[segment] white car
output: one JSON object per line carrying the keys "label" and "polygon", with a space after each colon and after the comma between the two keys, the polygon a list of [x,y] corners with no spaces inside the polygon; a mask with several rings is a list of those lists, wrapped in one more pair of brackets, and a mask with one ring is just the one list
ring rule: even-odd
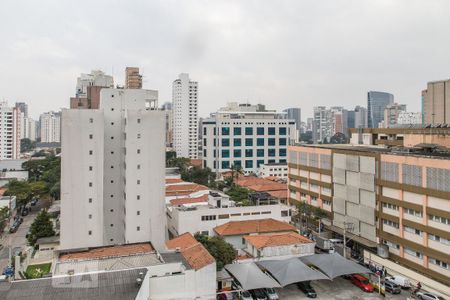
{"label": "white car", "polygon": [[279,298],[276,292],[273,288],[266,288],[265,291],[267,296],[269,300],[278,300]]}
{"label": "white car", "polygon": [[402,276],[397,275],[390,277],[386,277],[385,280],[386,281],[393,283],[399,286],[404,289],[409,289],[411,286],[411,284],[409,280]]}
{"label": "white car", "polygon": [[420,299],[425,300],[444,300],[444,298],[432,294],[427,292],[417,292],[416,296]]}
{"label": "white car", "polygon": [[251,292],[246,291],[242,291],[240,294],[240,299],[243,300],[253,300],[253,298],[250,293]]}

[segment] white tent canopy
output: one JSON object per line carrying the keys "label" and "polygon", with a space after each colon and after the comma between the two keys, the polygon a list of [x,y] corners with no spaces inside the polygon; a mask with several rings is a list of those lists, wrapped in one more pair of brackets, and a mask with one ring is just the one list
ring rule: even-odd
{"label": "white tent canopy", "polygon": [[251,262],[247,263],[243,263],[229,264],[224,267],[232,276],[238,280],[240,284],[243,289],[248,290],[263,288],[268,288],[281,287],[280,284],[268,275],[261,271],[255,263]]}
{"label": "white tent canopy", "polygon": [[307,265],[312,265],[317,267],[331,279],[333,279],[339,276],[344,275],[358,273],[371,273],[370,270],[350,260],[346,259],[337,253],[331,254],[316,254],[308,256],[300,257],[300,260]]}
{"label": "white tent canopy", "polygon": [[329,280],[329,278],[322,273],[309,267],[302,262],[296,257],[291,258],[283,260],[269,260],[257,262],[258,265],[263,268],[270,272],[275,278],[283,287],[290,284],[303,281],[317,280],[324,279]]}

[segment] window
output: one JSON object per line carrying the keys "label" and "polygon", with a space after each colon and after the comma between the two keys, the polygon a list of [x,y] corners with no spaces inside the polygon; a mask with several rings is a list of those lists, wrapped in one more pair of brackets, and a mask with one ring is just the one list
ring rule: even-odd
{"label": "window", "polygon": [[248,135],[253,135],[253,128],[251,127],[246,127],[245,130],[245,134]]}
{"label": "window", "polygon": [[245,168],[253,168],[253,161],[251,160],[246,160],[245,163]]}
{"label": "window", "polygon": [[93,155],[93,151],[91,150],[89,150],[89,155]]}
{"label": "window", "polygon": [[245,157],[253,157],[253,150],[251,149],[245,149]]}
{"label": "window", "polygon": [[110,224],[110,227],[114,227],[114,224]]}
{"label": "window", "polygon": [[218,219],[229,219],[230,215],[229,217],[229,214],[220,214],[222,215],[218,215]]}
{"label": "window", "polygon": [[228,161],[222,161],[222,169],[229,169],[230,165],[230,162]]}
{"label": "window", "polygon": [[257,149],[257,157],[264,157],[264,149]]}
{"label": "window", "polygon": [[113,140],[114,138],[115,137],[111,136],[110,139]]}
{"label": "window", "polygon": [[230,142],[229,138],[223,138],[222,141],[222,146],[224,147],[228,147],[230,146]]}
{"label": "window", "polygon": [[275,138],[269,138],[268,141],[268,145],[271,146],[275,146]]}
{"label": "window", "polygon": [[137,180],[137,184],[139,185],[141,181],[139,180]]}
{"label": "window", "polygon": [[230,154],[230,150],[224,149],[220,152],[222,153],[222,157],[225,158],[229,158]]}
{"label": "window", "polygon": [[385,208],[396,210],[398,211],[399,210],[399,206],[392,204],[388,203],[384,203],[383,201],[382,205],[384,209]]}
{"label": "window", "polygon": [[268,135],[275,135],[275,127],[269,127],[268,130]]}
{"label": "window", "polygon": [[111,194],[110,197],[113,198],[114,196],[115,195]]}
{"label": "window", "polygon": [[203,135],[207,135],[207,129],[205,126],[203,129]]}
{"label": "window", "polygon": [[88,201],[90,203],[92,203],[92,198],[89,198]]}
{"label": "window", "polygon": [[89,187],[92,187],[93,185],[93,183],[91,182],[89,182]]}
{"label": "window", "polygon": [[265,134],[264,131],[264,127],[257,127],[257,135],[264,135]]}
{"label": "window", "polygon": [[240,158],[241,156],[241,150],[239,149],[234,149],[233,154],[234,157],[236,158]]}
{"label": "window", "polygon": [[137,169],[140,169],[141,167],[141,165],[139,163],[137,166]]}
{"label": "window", "polygon": [[92,171],[93,169],[93,167],[91,166],[89,166],[89,171]]}
{"label": "window", "polygon": [[423,258],[423,254],[410,248],[406,247],[404,247],[404,252],[410,255],[414,256],[418,258]]}
{"label": "window", "polygon": [[137,135],[137,139],[140,139],[141,138],[141,134],[139,132]]}
{"label": "window", "polygon": [[399,229],[399,224],[390,220],[383,219],[383,224],[386,225],[393,227],[397,229]]}
{"label": "window", "polygon": [[239,138],[234,138],[233,143],[234,146],[237,147],[241,146],[241,139]]}
{"label": "window", "polygon": [[420,217],[422,217],[422,213],[421,211],[413,210],[415,209],[405,208],[404,211],[407,214],[412,215],[418,217],[422,218]]}
{"label": "window", "polygon": [[139,124],[141,123],[141,119],[139,117],[137,120],[138,125]]}
{"label": "window", "polygon": [[281,217],[288,217],[289,215],[288,210],[285,210],[281,211]]}
{"label": "window", "polygon": [[445,269],[450,270],[450,264],[449,264],[445,262],[441,262],[443,261],[430,257],[429,258],[429,262],[440,267]]}
{"label": "window", "polygon": [[242,162],[239,160],[235,160],[237,161],[233,161],[233,165],[237,167],[241,167],[242,166]]}
{"label": "window", "polygon": [[88,235],[92,235],[92,231],[90,229],[88,232]]}
{"label": "window", "polygon": [[450,219],[448,219],[444,217],[437,216],[431,215],[429,215],[429,220],[436,222],[439,222],[445,224],[450,225]]}
{"label": "window", "polygon": [[421,230],[413,228],[408,226],[404,226],[404,231],[410,233],[415,234],[421,236],[422,236],[423,232]]}
{"label": "window", "polygon": [[88,217],[90,219],[92,219],[92,214],[89,214]]}
{"label": "window", "polygon": [[431,240],[439,242],[445,245],[450,246],[450,240],[446,239],[436,235],[430,234],[428,234],[428,238]]}
{"label": "window", "polygon": [[246,138],[245,141],[245,146],[253,146],[253,139],[251,138]]}
{"label": "window", "polygon": [[140,215],[140,211],[137,211],[137,215]]}
{"label": "window", "polygon": [[140,226],[137,226],[137,231],[140,231]]}
{"label": "window", "polygon": [[279,156],[282,157],[286,157],[286,149],[285,148],[281,148],[280,150],[279,148]]}
{"label": "window", "polygon": [[264,164],[264,160],[257,160],[257,167],[259,167],[259,166]]}
{"label": "window", "polygon": [[208,215],[204,216],[201,216],[201,221],[209,221],[216,220],[216,215]]}
{"label": "window", "polygon": [[222,135],[229,135],[230,133],[230,128],[228,127],[222,127],[221,130]]}
{"label": "window", "polygon": [[279,145],[282,146],[286,146],[287,142],[287,139],[285,138],[280,138],[279,141]]}
{"label": "window", "polygon": [[389,248],[400,249],[400,248],[399,244],[396,244],[389,241],[384,240],[383,243],[389,247]]}
{"label": "window", "polygon": [[331,201],[327,200],[322,200],[323,205],[331,206]]}
{"label": "window", "polygon": [[89,121],[89,123],[93,123],[93,118],[90,118]]}
{"label": "window", "polygon": [[93,134],[89,134],[89,139],[93,139]]}
{"label": "window", "polygon": [[271,148],[273,149],[268,149],[268,156],[271,157],[275,157],[276,156],[276,152],[275,149]]}
{"label": "window", "polygon": [[140,195],[137,195],[137,200],[140,200]]}
{"label": "window", "polygon": [[236,127],[232,129],[234,130],[233,131],[234,135],[241,135],[241,128],[240,127]]}
{"label": "window", "polygon": [[257,138],[257,146],[264,146],[264,138]]}
{"label": "window", "polygon": [[139,149],[137,149],[137,154],[140,154],[141,152],[141,150]]}
{"label": "window", "polygon": [[285,127],[280,127],[279,130],[279,135],[286,135],[287,131],[287,128]]}

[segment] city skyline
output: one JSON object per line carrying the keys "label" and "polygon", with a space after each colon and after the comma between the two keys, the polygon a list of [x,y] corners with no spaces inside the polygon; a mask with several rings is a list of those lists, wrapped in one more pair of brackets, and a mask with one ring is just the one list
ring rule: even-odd
{"label": "city skyline", "polygon": [[[445,14],[450,4],[440,1],[425,4],[407,1],[369,3],[364,1],[346,5],[329,2],[311,5],[289,1],[282,5],[266,3],[262,5],[253,3],[227,2],[178,4],[167,2],[123,6],[110,4],[108,16],[98,13],[105,8],[99,3],[90,3],[90,11],[83,14],[72,14],[72,4],[53,3],[51,12],[45,9],[45,4],[31,2],[21,12],[27,21],[15,23],[13,14],[5,13],[18,8],[14,2],[5,3],[0,16],[6,24],[16,24],[14,28],[2,27],[0,31],[9,43],[0,49],[1,65],[6,72],[0,73],[0,98],[10,102],[25,101],[29,103],[32,118],[36,118],[39,110],[46,111],[67,107],[67,99],[75,93],[74,77],[98,68],[114,76],[116,82],[123,83],[125,66],[139,66],[143,75],[143,88],[159,89],[161,102],[171,100],[171,81],[179,73],[186,72],[198,81],[202,92],[199,96],[199,116],[204,117],[229,101],[246,101],[265,104],[279,110],[289,107],[301,107],[306,117],[312,115],[312,104],[330,106],[338,104],[348,107],[363,105],[368,90],[384,91],[394,94],[398,102],[407,104],[410,111],[419,111],[421,92],[429,81],[449,78],[447,67],[450,59],[446,54],[450,46],[443,37],[448,36],[449,19]],[[151,43],[130,31],[136,25],[153,37]],[[117,26],[112,20],[119,16],[125,25]],[[429,15],[426,22],[415,22],[425,14]],[[370,47],[377,39],[384,47]],[[383,22],[372,22],[383,14]],[[439,42],[439,50],[428,45]],[[148,12],[152,12],[152,18],[142,18]],[[160,24],[176,23],[171,28]],[[299,16],[292,11],[303,12]]]}

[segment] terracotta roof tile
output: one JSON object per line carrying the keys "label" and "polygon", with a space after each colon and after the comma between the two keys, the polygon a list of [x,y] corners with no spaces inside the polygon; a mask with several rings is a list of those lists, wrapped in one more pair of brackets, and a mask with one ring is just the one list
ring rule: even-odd
{"label": "terracotta roof tile", "polygon": [[203,245],[194,238],[191,233],[185,233],[173,239],[165,242],[168,249],[172,249],[179,248],[183,256],[192,268],[196,270],[200,269],[206,266],[215,262],[214,257],[205,249]]}
{"label": "terracotta roof tile", "polygon": [[117,257],[149,253],[153,252],[154,250],[150,243],[140,243],[138,244],[131,244],[112,246],[101,247],[89,249],[85,251],[81,251],[61,254],[59,258],[60,261],[79,260],[89,260],[100,259],[104,258]]}
{"label": "terracotta roof tile", "polygon": [[185,182],[181,179],[175,178],[167,178],[169,179],[165,179],[166,184],[175,184]]}
{"label": "terracotta roof tile", "polygon": [[179,205],[196,203],[207,202],[208,200],[208,194],[206,194],[199,197],[192,198],[186,197],[188,198],[179,198],[170,200],[170,204],[173,206],[177,206]]}
{"label": "terracotta roof tile", "polygon": [[259,192],[266,191],[273,191],[286,190],[287,192],[287,184],[276,183],[274,182],[270,182],[270,184],[263,184],[251,185],[247,186],[248,189]]}
{"label": "terracotta roof tile", "polygon": [[166,196],[175,196],[179,195],[181,196],[188,195],[192,193],[205,190],[209,190],[209,188],[203,185],[201,185],[193,183],[188,183],[184,184],[180,184],[170,185],[166,186]]}
{"label": "terracotta roof tile", "polygon": [[279,190],[277,191],[269,191],[268,193],[275,198],[280,199],[287,199],[288,197],[288,191],[286,190]]}
{"label": "terracotta roof tile", "polygon": [[258,249],[267,247],[271,247],[288,245],[301,244],[312,243],[314,242],[301,235],[293,232],[288,233],[263,234],[259,235],[244,236],[244,239],[249,243]]}
{"label": "terracotta roof tile", "polygon": [[272,219],[262,219],[258,220],[232,221],[221,225],[214,228],[214,231],[220,236],[241,235],[253,233],[259,233],[282,232],[292,231],[296,232],[298,230],[296,228],[288,223]]}

